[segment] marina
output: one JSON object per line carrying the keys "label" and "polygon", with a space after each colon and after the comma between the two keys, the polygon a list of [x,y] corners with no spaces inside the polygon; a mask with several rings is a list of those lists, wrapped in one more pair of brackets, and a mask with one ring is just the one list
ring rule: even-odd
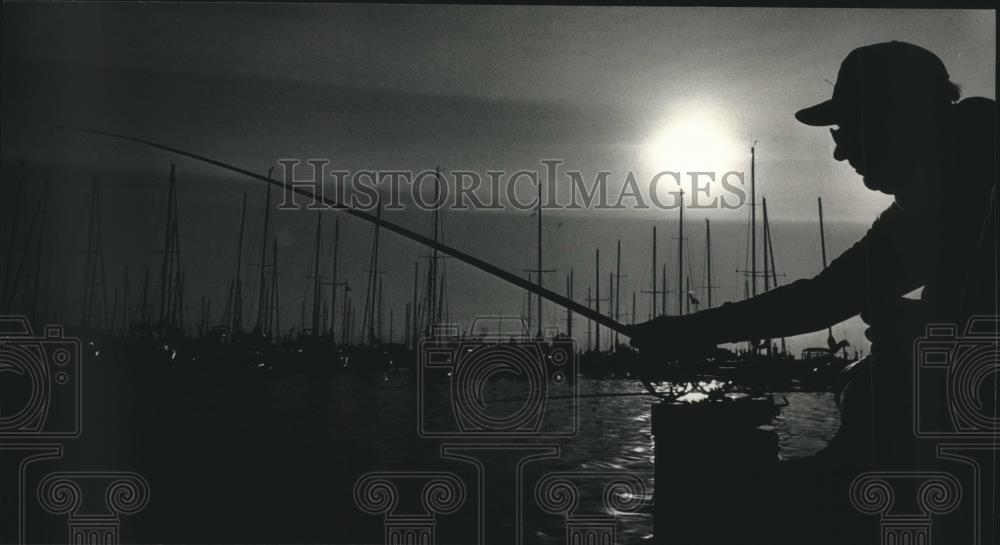
{"label": "marina", "polygon": [[995,543],[997,398],[996,213],[994,50],[996,14],[971,10],[845,10],[536,6],[293,4],[21,4],[4,7],[3,153],[0,162],[0,492],[0,539],[0,543],[384,543],[388,545],[791,545]]}

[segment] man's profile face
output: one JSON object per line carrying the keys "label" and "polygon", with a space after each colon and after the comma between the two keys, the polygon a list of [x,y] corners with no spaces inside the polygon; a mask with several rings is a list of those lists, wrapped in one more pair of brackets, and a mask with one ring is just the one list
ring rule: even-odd
{"label": "man's profile face", "polygon": [[918,171],[921,155],[927,151],[922,149],[920,144],[922,137],[919,129],[909,120],[892,119],[881,115],[868,115],[842,122],[830,130],[835,143],[834,160],[847,161],[863,179],[865,186],[872,190],[896,196],[900,190],[905,188],[909,179],[920,176]]}

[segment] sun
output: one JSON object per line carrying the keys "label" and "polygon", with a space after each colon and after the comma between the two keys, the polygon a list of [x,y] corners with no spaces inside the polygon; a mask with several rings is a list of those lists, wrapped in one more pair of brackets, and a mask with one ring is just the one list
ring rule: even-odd
{"label": "sun", "polygon": [[717,179],[727,172],[739,168],[746,154],[735,138],[733,125],[720,109],[697,101],[677,105],[668,112],[663,122],[648,141],[644,149],[645,163],[656,172],[671,171],[683,173],[699,171],[716,172]]}

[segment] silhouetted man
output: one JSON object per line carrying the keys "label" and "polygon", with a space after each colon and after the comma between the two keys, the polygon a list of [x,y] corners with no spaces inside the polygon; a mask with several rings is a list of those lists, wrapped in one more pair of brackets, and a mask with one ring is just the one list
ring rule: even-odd
{"label": "silhouetted man", "polygon": [[[919,444],[913,436],[913,341],[924,334],[927,323],[956,323],[962,331],[970,315],[997,314],[996,281],[995,101],[983,98],[959,99],[959,88],[951,82],[943,62],[931,52],[911,44],[893,41],[852,50],[841,66],[831,99],[795,113],[800,122],[814,126],[832,126],[836,160],[850,162],[868,188],[894,196],[894,203],[879,216],[865,236],[813,278],[800,280],[747,300],[681,317],[661,317],[633,327],[632,343],[640,349],[656,351],[689,350],[698,345],[782,337],[821,330],[859,314],[869,327],[865,334],[872,342],[871,355],[854,368],[859,372],[842,393],[842,426],[832,444],[816,458],[792,468],[806,472],[788,476],[781,493],[793,497],[785,507],[798,513],[778,514],[792,518],[807,512],[845,508],[849,479],[867,469],[928,469],[933,444]],[[824,532],[829,540],[838,541],[834,527],[812,527],[801,518],[798,538],[811,542]],[[918,300],[902,297],[923,286]],[[807,481],[818,474],[823,482]]]}

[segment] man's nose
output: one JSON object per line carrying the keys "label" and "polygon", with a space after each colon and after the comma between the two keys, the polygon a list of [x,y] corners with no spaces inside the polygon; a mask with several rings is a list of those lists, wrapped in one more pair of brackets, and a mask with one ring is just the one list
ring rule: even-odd
{"label": "man's nose", "polygon": [[837,144],[834,149],[833,156],[836,161],[843,161],[847,159],[847,153],[844,146]]}

